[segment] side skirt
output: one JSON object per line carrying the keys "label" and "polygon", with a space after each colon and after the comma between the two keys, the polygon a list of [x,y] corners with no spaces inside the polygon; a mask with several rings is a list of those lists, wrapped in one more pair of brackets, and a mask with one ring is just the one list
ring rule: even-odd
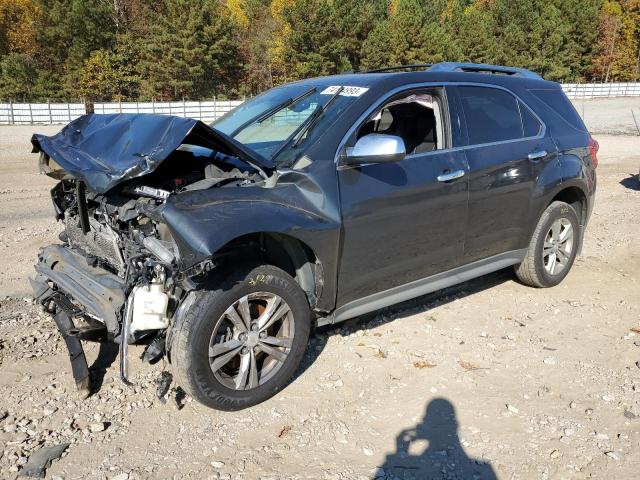
{"label": "side skirt", "polygon": [[526,248],[507,252],[461,266],[456,268],[364,297],[350,302],[338,308],[329,316],[318,319],[318,326],[341,322],[385,307],[399,303],[479,277],[518,263],[522,262],[526,255]]}

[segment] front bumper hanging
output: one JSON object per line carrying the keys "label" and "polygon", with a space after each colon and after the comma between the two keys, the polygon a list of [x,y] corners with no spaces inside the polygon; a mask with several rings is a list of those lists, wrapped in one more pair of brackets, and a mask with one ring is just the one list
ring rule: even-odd
{"label": "front bumper hanging", "polygon": [[90,385],[89,370],[86,358],[81,342],[80,337],[72,319],[74,311],[73,305],[61,294],[56,292],[45,283],[36,277],[36,279],[31,279],[32,287],[36,296],[36,301],[44,306],[53,314],[53,318],[61,335],[64,340],[68,350],[73,375],[77,388],[86,398],[90,393]]}
{"label": "front bumper hanging", "polygon": [[[124,285],[120,278],[102,269],[89,265],[83,256],[66,247],[58,245],[51,245],[41,250],[36,268],[37,275],[30,280],[36,301],[51,313],[59,331],[65,341],[69,354],[74,379],[79,390],[88,395],[90,391],[89,371],[81,340],[104,341],[113,339],[120,332],[119,316],[125,302]],[[85,312],[104,320],[104,325],[97,322],[95,327],[78,329],[72,319],[82,316]],[[72,303],[71,299],[78,301],[84,310]]]}

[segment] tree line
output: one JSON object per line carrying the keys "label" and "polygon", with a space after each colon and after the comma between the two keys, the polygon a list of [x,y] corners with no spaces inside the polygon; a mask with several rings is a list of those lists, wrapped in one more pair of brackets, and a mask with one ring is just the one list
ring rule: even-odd
{"label": "tree line", "polygon": [[596,81],[635,81],[639,77],[640,0],[154,0],[0,0],[0,98],[19,100],[152,100],[230,98],[253,95],[278,84],[308,77],[371,69],[389,65],[459,61],[502,64],[532,69],[550,80],[573,82]]}

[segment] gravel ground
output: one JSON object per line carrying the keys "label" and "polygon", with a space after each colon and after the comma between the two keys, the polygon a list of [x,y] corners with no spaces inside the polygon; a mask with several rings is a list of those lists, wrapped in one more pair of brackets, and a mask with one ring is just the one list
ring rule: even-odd
{"label": "gravel ground", "polygon": [[620,97],[616,98],[596,99],[573,99],[572,102],[576,109],[583,119],[590,132],[597,135],[605,134],[628,135],[640,135],[640,97]]}
{"label": "gravel ground", "polygon": [[[547,291],[525,287],[507,270],[315,334],[296,380],[275,398],[241,413],[212,412],[172,388],[165,405],[155,398],[155,381],[165,365],[150,366],[139,363],[140,347],[130,349],[134,388],[120,384],[113,349],[99,352],[96,344],[85,344],[90,363],[95,362],[97,393],[85,400],[77,399],[64,346],[50,319],[33,305],[26,283],[38,247],[54,240],[60,227],[53,222],[47,192],[54,182],[35,174],[35,156],[28,154],[27,142],[33,127],[4,127],[0,129],[0,254],[6,262],[0,277],[0,478],[14,478],[40,447],[70,443],[66,453],[47,470],[47,478],[81,479],[286,479],[565,478],[637,478],[640,467],[640,258],[640,185],[633,177],[640,165],[640,137],[597,137],[601,144],[598,196],[582,255],[563,284]],[[56,131],[57,127],[39,127],[40,131]]]}

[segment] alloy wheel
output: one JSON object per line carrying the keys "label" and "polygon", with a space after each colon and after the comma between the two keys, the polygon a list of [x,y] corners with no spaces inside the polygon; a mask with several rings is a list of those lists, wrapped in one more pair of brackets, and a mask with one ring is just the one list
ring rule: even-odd
{"label": "alloy wheel", "polygon": [[227,387],[236,390],[246,390],[255,388],[265,383],[279,371],[290,353],[294,334],[294,318],[290,307],[279,295],[267,292],[255,292],[244,296],[234,302],[221,316],[216,323],[209,344],[209,364],[217,380]]}
{"label": "alloy wheel", "polygon": [[546,271],[552,275],[556,275],[563,271],[570,261],[574,245],[574,234],[571,222],[565,218],[559,218],[553,222],[545,238],[543,249],[543,264]]}

